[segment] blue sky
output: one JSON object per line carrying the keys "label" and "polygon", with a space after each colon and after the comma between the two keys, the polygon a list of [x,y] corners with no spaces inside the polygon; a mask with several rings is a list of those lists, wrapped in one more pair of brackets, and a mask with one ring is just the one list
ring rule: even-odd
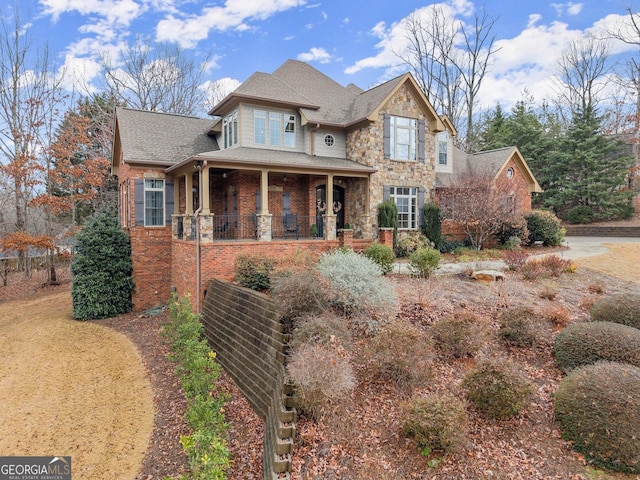
{"label": "blue sky", "polygon": [[[256,71],[271,72],[289,58],[305,60],[343,85],[354,83],[363,88],[371,87],[404,71],[395,53],[405,48],[403,21],[410,14],[426,15],[434,3],[411,0],[115,0],[0,0],[2,14],[8,18],[19,3],[22,24],[28,22],[34,42],[48,43],[58,65],[95,84],[100,75],[99,54],[106,53],[115,60],[126,45],[134,43],[136,35],[143,35],[156,41],[175,42],[198,59],[210,52],[212,59],[208,81],[240,82]],[[493,106],[497,101],[506,106],[520,99],[525,88],[538,100],[552,96],[551,81],[561,50],[573,39],[587,33],[602,33],[625,19],[630,0],[589,0],[581,2],[518,1],[492,0],[479,1],[452,0],[440,3],[448,14],[464,22],[473,22],[473,15],[484,5],[489,15],[497,18],[494,30],[498,51],[481,91],[480,99],[483,106]],[[638,51],[619,42],[611,42],[614,59],[630,55],[638,55]]]}

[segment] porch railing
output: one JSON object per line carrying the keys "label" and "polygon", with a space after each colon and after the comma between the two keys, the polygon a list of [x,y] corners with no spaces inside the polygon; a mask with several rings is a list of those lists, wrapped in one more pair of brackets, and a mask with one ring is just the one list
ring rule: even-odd
{"label": "porch railing", "polygon": [[[255,213],[247,215],[218,215],[202,216],[200,223],[201,238],[215,241],[256,240],[258,236],[258,218]],[[293,214],[271,215],[271,239],[323,239],[325,227],[322,216],[313,216]],[[196,240],[196,226],[195,217],[190,215],[175,215],[173,222],[173,237],[182,240]]]}

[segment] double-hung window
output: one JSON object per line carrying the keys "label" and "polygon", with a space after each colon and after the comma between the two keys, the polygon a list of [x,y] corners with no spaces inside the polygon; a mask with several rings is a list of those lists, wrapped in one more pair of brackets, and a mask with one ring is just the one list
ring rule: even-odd
{"label": "double-hung window", "polygon": [[275,112],[269,112],[269,135],[270,145],[275,146],[281,146],[282,124],[282,114]]}
{"label": "double-hung window", "polygon": [[390,154],[391,158],[401,160],[416,160],[417,156],[418,123],[416,119],[402,117],[390,116],[390,146],[391,150]]}
{"label": "double-hung window", "polygon": [[448,135],[446,132],[442,132],[437,135],[438,155],[438,165],[447,165],[448,161]]}
{"label": "double-hung window", "polygon": [[144,210],[145,226],[164,226],[164,210],[165,200],[164,198],[165,192],[163,179],[144,179]]}
{"label": "double-hung window", "polygon": [[418,189],[414,187],[390,187],[390,198],[394,200],[398,210],[398,229],[417,229],[418,225],[417,221],[418,219]]}
{"label": "double-hung window", "polygon": [[234,146],[238,144],[238,112],[236,111],[223,118],[223,144],[225,149]]}
{"label": "double-hung window", "polygon": [[261,110],[254,110],[254,144],[266,144],[266,112]]}
{"label": "double-hung window", "polygon": [[289,115],[284,117],[287,118],[284,131],[284,147],[295,148],[295,125],[296,117],[293,115]]}

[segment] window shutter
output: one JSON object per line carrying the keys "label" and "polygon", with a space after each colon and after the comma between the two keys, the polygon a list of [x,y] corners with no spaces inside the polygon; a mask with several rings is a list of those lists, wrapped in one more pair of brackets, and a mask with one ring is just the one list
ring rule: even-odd
{"label": "window shutter", "polygon": [[423,118],[418,121],[418,161],[424,164],[425,160],[425,122]]}
{"label": "window shutter", "polygon": [[135,212],[135,226],[144,226],[144,179],[135,179],[134,184],[135,198],[134,196]]}
{"label": "window shutter", "polygon": [[418,187],[417,209],[418,208],[417,214],[418,222],[418,228],[422,227],[424,222],[423,213],[423,209],[425,202],[426,191],[425,187]]}
{"label": "window shutter", "polygon": [[390,133],[390,114],[384,114],[383,131],[383,138],[384,158],[388,160],[391,156]]}
{"label": "window shutter", "polygon": [[383,200],[385,201],[389,199],[390,197],[390,192],[391,186],[389,185],[384,185],[383,188]]}
{"label": "window shutter", "polygon": [[174,211],[174,185],[172,180],[165,180],[165,225],[172,225],[172,215]]}

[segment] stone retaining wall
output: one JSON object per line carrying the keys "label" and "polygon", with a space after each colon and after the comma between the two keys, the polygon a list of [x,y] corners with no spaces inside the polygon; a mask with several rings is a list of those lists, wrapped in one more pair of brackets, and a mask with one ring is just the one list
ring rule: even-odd
{"label": "stone retaining wall", "polygon": [[205,298],[202,317],[205,333],[212,349],[216,352],[219,363],[233,379],[254,410],[265,422],[263,461],[263,479],[270,480],[278,478],[287,478],[290,471],[296,413],[294,407],[293,388],[285,381],[285,347],[289,333],[282,324],[276,307],[269,297],[223,280],[214,279],[210,281]]}
{"label": "stone retaining wall", "polygon": [[565,225],[567,236],[582,236],[605,237],[640,237],[640,227],[614,226],[604,226],[582,225]]}

